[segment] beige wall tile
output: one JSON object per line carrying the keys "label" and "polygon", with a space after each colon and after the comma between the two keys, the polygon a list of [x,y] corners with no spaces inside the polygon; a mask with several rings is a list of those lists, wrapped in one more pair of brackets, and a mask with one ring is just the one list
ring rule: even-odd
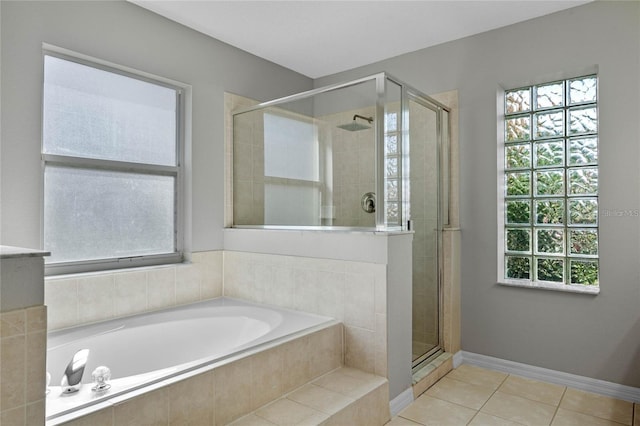
{"label": "beige wall tile", "polygon": [[222,250],[212,251],[193,253],[192,256],[192,261],[200,271],[201,275],[200,299],[208,299],[222,296],[223,270],[223,259]]}
{"label": "beige wall tile", "polygon": [[383,384],[384,379],[372,375],[366,376],[357,376],[356,374],[345,372],[345,369],[339,369],[331,373],[324,375],[311,383],[334,392],[342,394],[353,399],[356,399],[374,390]]}
{"label": "beige wall tile", "polygon": [[343,364],[342,356],[343,356],[343,324],[337,324],[328,328],[319,331],[309,336],[309,346],[311,350],[309,353],[309,365],[310,375],[312,378],[328,372],[339,367]]}
{"label": "beige wall tile", "polygon": [[346,366],[356,367],[368,372],[375,372],[375,332],[359,328],[344,326],[345,338],[345,349],[344,362]]}
{"label": "beige wall tile", "polygon": [[535,426],[550,424],[556,410],[555,406],[550,405],[530,400],[525,398],[496,391],[486,404],[482,407],[481,411],[488,414],[526,425]]}
{"label": "beige wall tile", "polygon": [[340,411],[332,415],[322,426],[334,426],[357,425],[359,421],[358,416],[358,408],[355,404],[351,404]]}
{"label": "beige wall tile", "polygon": [[0,338],[4,338],[9,337],[23,335],[26,333],[27,320],[26,315],[27,309],[20,309],[12,311],[0,313]]}
{"label": "beige wall tile", "polygon": [[256,415],[265,419],[277,425],[319,424],[328,419],[327,415],[319,411],[285,398],[277,401],[261,409],[256,411]]}
{"label": "beige wall tile", "polygon": [[26,405],[26,336],[21,335],[12,337],[2,338],[0,346],[0,406],[3,411]]}
{"label": "beige wall tile", "polygon": [[374,373],[383,377],[388,377],[387,360],[387,318],[386,314],[376,314],[375,342],[375,358]]}
{"label": "beige wall tile", "polygon": [[[85,277],[78,279],[78,323],[89,323],[112,318],[114,316],[115,292],[114,278],[112,274],[107,275],[94,275]],[[56,308],[50,307],[50,311]]]}
{"label": "beige wall tile", "polygon": [[175,289],[176,281],[175,277],[176,271],[176,266],[170,266],[168,267],[150,269],[147,273],[147,305],[148,309],[153,310],[160,309],[175,305]]}
{"label": "beige wall tile", "polygon": [[114,301],[114,315],[117,317],[130,315],[143,312],[147,310],[147,271],[137,271],[135,272],[114,273],[114,284],[115,288]]}
{"label": "beige wall tile", "polygon": [[181,426],[184,425],[213,425],[214,418],[213,380],[214,372],[207,372],[170,385],[168,389],[169,399],[169,425]]}
{"label": "beige wall tile", "polygon": [[386,265],[373,265],[374,271],[375,301],[375,314],[387,314],[387,276]]}
{"label": "beige wall tile", "polygon": [[293,308],[294,304],[295,289],[294,272],[291,268],[285,265],[274,265],[273,276],[274,281],[270,291],[264,293],[265,302],[278,306],[284,307]]}
{"label": "beige wall tile", "polygon": [[220,367],[215,370],[214,377],[215,422],[216,425],[224,425],[250,412],[251,408],[252,379],[251,370],[251,359],[243,359]]}
{"label": "beige wall tile", "polygon": [[45,399],[39,399],[41,400],[28,404],[25,408],[26,426],[36,426],[45,424]]}
{"label": "beige wall tile", "polygon": [[317,305],[318,313],[343,321],[345,314],[345,274],[338,272],[334,272],[322,270],[317,272],[318,277],[317,286],[318,290],[317,295]]}
{"label": "beige wall tile", "polygon": [[275,424],[265,419],[254,414],[250,414],[239,419],[229,424],[229,426],[272,426]]}
{"label": "beige wall tile", "polygon": [[567,388],[561,401],[560,406],[562,408],[613,421],[628,425],[632,425],[633,409],[633,403],[603,396],[570,388]]}
{"label": "beige wall tile", "polygon": [[293,277],[295,285],[294,304],[294,309],[312,313],[318,313],[318,298],[320,291],[318,288],[318,277],[317,272],[310,269],[299,269],[295,268],[293,272]]}
{"label": "beige wall tile", "polygon": [[273,273],[274,275],[274,267],[270,265],[260,264],[255,263],[254,268],[255,280],[253,284],[252,300],[253,300],[259,303],[264,303],[267,298],[266,293],[269,292],[274,284]]}
{"label": "beige wall tile", "polygon": [[[223,255],[222,251],[210,251],[192,254],[197,263],[187,264],[169,265],[127,270],[111,273],[82,274],[65,278],[48,278],[45,283],[45,302],[48,307],[48,321],[49,331],[85,323],[90,323],[124,315],[129,315],[197,301],[222,295],[222,271]],[[178,279],[181,285],[175,285]]]}
{"label": "beige wall tile", "polygon": [[251,405],[254,410],[280,397],[283,393],[283,377],[285,374],[285,368],[283,362],[283,349],[280,345],[276,347],[265,351],[262,351],[250,357],[252,382],[251,391]]}
{"label": "beige wall tile", "polygon": [[21,426],[26,425],[26,406],[21,406],[16,408],[4,410],[0,411],[0,424],[10,426]]}
{"label": "beige wall tile", "polygon": [[47,337],[46,331],[40,331],[31,333],[26,336],[26,400],[27,404],[45,399],[46,374],[46,359]]}
{"label": "beige wall tile", "polygon": [[47,306],[36,306],[27,309],[26,312],[27,323],[26,332],[29,333],[43,331],[47,330]]}
{"label": "beige wall tile", "polygon": [[331,415],[343,409],[356,401],[354,399],[342,394],[335,392],[329,390],[313,384],[308,384],[288,395],[287,398],[299,403]]}
{"label": "beige wall tile", "polygon": [[114,406],[114,424],[120,426],[136,426],[143,425],[147,426],[163,425],[167,425],[169,420],[168,413],[169,403],[167,389],[162,388],[155,391],[139,396]]}
{"label": "beige wall tile", "polygon": [[344,317],[345,325],[355,327],[363,328],[369,330],[375,330],[375,282],[373,274],[347,274],[345,278],[345,313]]}
{"label": "beige wall tile", "polygon": [[444,350],[450,353],[457,353],[461,348],[461,323],[460,290],[460,230],[445,230],[443,233],[443,253],[444,257],[443,278],[443,336]]}
{"label": "beige wall tile", "polygon": [[296,339],[283,345],[282,351],[283,363],[286,368],[286,372],[282,379],[282,389],[284,393],[289,392],[305,384],[312,378],[310,366],[311,362],[309,354],[313,347],[314,351],[317,346],[310,344],[311,339],[308,335],[307,337]]}
{"label": "beige wall tile", "polygon": [[64,424],[64,426],[109,426],[114,425],[114,407],[109,407],[76,419]]}
{"label": "beige wall tile", "polygon": [[364,426],[369,425],[382,425],[389,421],[390,417],[389,406],[389,400],[388,383],[384,383],[373,391],[356,401],[356,408],[358,423]]}
{"label": "beige wall tile", "polygon": [[194,302],[200,300],[201,275],[199,269],[192,264],[184,264],[176,266],[176,305]]}
{"label": "beige wall tile", "polygon": [[47,312],[47,320],[49,330],[54,330],[74,325],[78,323],[78,281],[75,279],[46,279],[44,287],[45,293],[45,303],[48,307]]}

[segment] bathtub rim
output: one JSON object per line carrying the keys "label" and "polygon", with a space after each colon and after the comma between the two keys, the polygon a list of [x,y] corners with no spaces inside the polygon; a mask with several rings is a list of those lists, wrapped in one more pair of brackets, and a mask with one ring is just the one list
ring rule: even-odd
{"label": "bathtub rim", "polygon": [[[277,306],[252,302],[237,298],[223,296],[206,300],[139,314],[120,317],[117,319],[123,319],[147,314],[173,310],[206,303],[218,299],[227,299],[246,306],[265,307],[288,312],[300,313],[327,320],[320,323],[241,350],[231,354],[226,355],[204,365],[198,364],[159,378],[140,384],[119,392],[112,397],[84,403],[82,408],[76,409],[70,409],[45,417],[45,426],[57,426],[104,409],[123,403],[129,400],[152,392],[190,378],[216,369],[278,346],[325,329],[341,324],[342,322],[333,318]],[[63,330],[101,323],[100,322],[71,327]]]}

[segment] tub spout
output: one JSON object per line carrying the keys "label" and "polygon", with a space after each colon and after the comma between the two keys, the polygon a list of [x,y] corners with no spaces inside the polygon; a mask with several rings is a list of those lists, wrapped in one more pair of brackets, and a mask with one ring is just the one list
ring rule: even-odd
{"label": "tub spout", "polygon": [[82,385],[82,378],[89,354],[89,349],[81,349],[75,353],[71,361],[67,366],[61,382],[62,392],[64,394],[70,394],[79,391]]}

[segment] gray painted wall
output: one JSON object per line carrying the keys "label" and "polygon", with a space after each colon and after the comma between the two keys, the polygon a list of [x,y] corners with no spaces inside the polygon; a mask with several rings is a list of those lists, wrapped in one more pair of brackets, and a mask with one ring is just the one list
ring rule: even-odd
{"label": "gray painted wall", "polygon": [[311,89],[311,79],[225,44],[124,1],[22,2],[3,2],[1,6],[1,87],[2,91],[1,152],[1,223],[0,236],[3,244],[36,248],[40,246],[41,176],[40,151],[41,139],[42,43],[47,43],[124,66],[189,84],[193,87],[192,152],[192,200],[191,217],[193,251],[221,249],[223,244],[224,180],[224,90],[258,100],[267,100]]}
{"label": "gray painted wall", "polygon": [[[462,255],[462,349],[468,351],[632,386],[640,387],[640,251],[639,216],[606,217],[604,211],[638,210],[640,206],[639,152],[640,140],[640,2],[598,2],[401,56],[315,81],[316,87],[381,71],[387,71],[426,93],[437,93],[453,89],[459,89],[460,115],[460,139]],[[497,286],[497,171],[496,137],[498,126],[496,107],[500,88],[508,88],[582,74],[597,69],[600,80],[600,216],[601,294],[592,296]]]}

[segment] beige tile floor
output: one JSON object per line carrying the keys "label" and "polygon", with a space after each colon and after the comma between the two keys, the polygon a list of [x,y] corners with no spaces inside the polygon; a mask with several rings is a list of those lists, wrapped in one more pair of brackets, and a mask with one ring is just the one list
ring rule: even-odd
{"label": "beige tile floor", "polygon": [[[395,417],[387,426],[444,425],[487,425],[574,426],[621,426],[640,426],[640,404],[636,408],[632,402],[619,400],[558,385],[528,379],[464,364],[452,371],[429,389]],[[637,412],[634,420],[634,407]]]}

